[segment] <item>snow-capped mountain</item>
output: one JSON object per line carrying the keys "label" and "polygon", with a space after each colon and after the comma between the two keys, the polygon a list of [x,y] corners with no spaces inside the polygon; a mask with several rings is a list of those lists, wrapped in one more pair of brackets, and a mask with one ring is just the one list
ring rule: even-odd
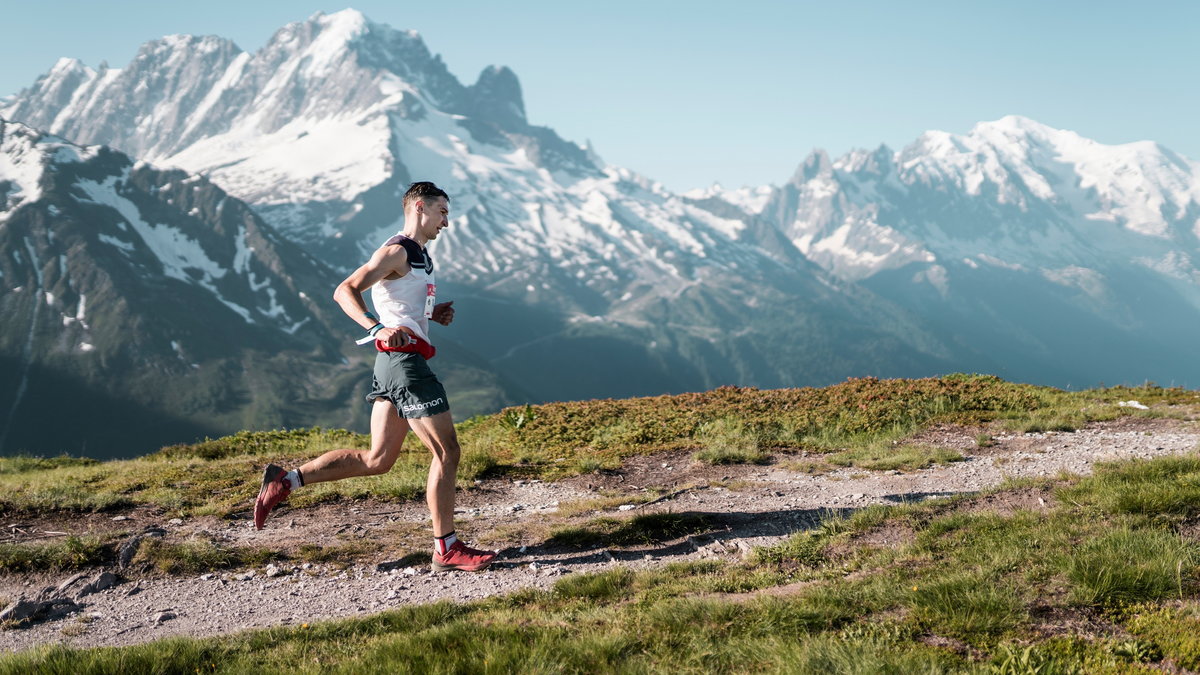
{"label": "snow-capped mountain", "polygon": [[1019,266],[1061,276],[1069,268],[1112,264],[1115,255],[1182,279],[1196,279],[1195,259],[1200,228],[1200,165],[1149,141],[1110,147],[1015,115],[978,125],[965,136],[931,130],[899,153],[882,147],[873,152],[857,151],[831,162],[823,153],[814,153],[783,188],[777,189],[760,212],[770,213],[804,255],[843,278],[860,279],[913,263],[963,262],[968,265]]}
{"label": "snow-capped mountain", "polygon": [[788,183],[751,193],[771,195],[748,203],[746,193],[710,189],[708,194],[772,224],[799,252],[843,280],[857,282],[921,315],[942,338],[977,345],[1009,365],[1006,375],[1059,384],[1151,379],[1197,382],[1200,373],[1187,358],[1200,318],[1200,165],[1150,141],[1110,146],[1015,115],[979,124],[965,136],[932,130],[902,150],[854,151],[834,160],[818,150],[805,160]]}
{"label": "snow-capped mountain", "polygon": [[[415,33],[373,23],[356,11],[348,10],[283,27],[260,51],[251,54],[218,37],[172,36],[146,44],[126,68],[95,70],[65,58],[33,87],[0,106],[0,115],[82,142],[106,144],[158,166],[175,166],[204,175],[252,205],[274,226],[341,268],[354,265],[402,224],[398,198],[411,180],[433,180],[453,195],[454,226],[440,248],[455,278],[537,295],[553,286],[552,301],[593,309],[620,300],[635,279],[681,285],[696,258],[735,255],[752,264],[754,254],[725,248],[743,225],[693,208],[632,172],[605,167],[594,154],[526,121],[519,82],[508,68],[486,68],[474,85],[463,86]],[[507,260],[520,257],[523,264],[514,270]]]}
{"label": "snow-capped mountain", "polygon": [[[471,86],[460,83],[414,32],[396,30],[348,10],[285,26],[258,52],[248,53],[221,38],[174,36],[147,43],[126,68],[95,70],[65,59],[30,88],[0,103],[0,113],[82,142],[109,144],[155,165],[176,166],[204,176],[253,206],[266,221],[315,257],[343,270],[355,265],[402,224],[401,195],[412,180],[434,180],[451,194],[452,226],[434,246],[440,283],[456,301],[466,345],[541,398],[570,398],[678,391],[731,383],[771,386],[825,383],[856,374],[912,374],[948,364],[946,348],[909,316],[861,289],[844,286],[785,244],[765,251],[763,222],[703,200],[682,197],[627,169],[607,165],[592,151],[527,122],[518,78],[508,68],[488,67]],[[853,353],[832,354],[840,344]]]}
{"label": "snow-capped mountain", "polygon": [[246,205],[202,177],[175,170],[159,170],[102,146],[81,146],[0,118],[0,310],[4,317],[0,338],[0,452],[84,450],[95,456],[118,456],[147,451],[163,443],[245,428],[317,423],[352,424],[365,420],[366,408],[354,386],[361,379],[360,362],[368,356],[346,348],[345,320],[327,299],[338,277],[332,270],[281,237]]}

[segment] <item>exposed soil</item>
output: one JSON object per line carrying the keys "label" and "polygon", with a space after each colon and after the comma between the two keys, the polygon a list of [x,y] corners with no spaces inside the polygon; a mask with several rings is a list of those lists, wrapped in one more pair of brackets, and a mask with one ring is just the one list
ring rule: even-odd
{"label": "exposed soil", "polygon": [[[738,558],[829,517],[873,505],[922,501],[994,487],[1009,477],[1054,477],[1064,472],[1086,476],[1096,462],[1191,452],[1200,444],[1200,428],[1191,422],[1160,418],[1124,418],[1068,433],[1011,434],[994,429],[939,425],[905,442],[946,447],[961,453],[965,460],[912,472],[839,469],[816,476],[787,469],[796,463],[782,460],[769,465],[707,466],[679,452],[630,459],[623,468],[551,483],[530,480],[488,480],[458,495],[458,532],[478,544],[501,549],[499,560],[485,572],[436,574],[429,569],[428,515],[424,503],[345,502],[306,508],[278,508],[263,531],[255,531],[246,513],[230,519],[211,517],[171,520],[152,507],[69,517],[31,517],[0,524],[0,540],[19,541],[104,533],[127,535],[152,530],[169,543],[204,538],[223,545],[258,547],[280,552],[300,561],[303,546],[342,547],[329,563],[280,562],[268,577],[268,568],[232,570],[174,578],[137,565],[122,571],[116,586],[73,598],[76,605],[59,616],[0,631],[0,648],[13,651],[57,641],[79,646],[113,646],[139,643],[175,635],[207,636],[252,628],[369,614],[406,604],[475,599],[529,587],[548,588],[564,574],[601,571],[617,566],[645,568],[682,560]],[[581,549],[547,543],[550,529],[602,515],[618,518],[663,511],[704,515],[707,528],[657,545]],[[1047,490],[1023,488],[976,498],[967,508],[1010,514],[1018,510],[1045,510],[1054,507],[1054,496]],[[10,600],[34,597],[72,574],[10,574],[0,577],[0,595]],[[587,513],[568,519],[558,511],[569,503],[616,495],[630,499],[604,512]],[[868,533],[859,543],[896,547],[911,539],[913,532],[895,526]],[[992,435],[992,444],[980,449],[976,439],[981,432]],[[247,476],[247,493],[257,489],[258,476]],[[69,588],[72,594],[87,578]]]}

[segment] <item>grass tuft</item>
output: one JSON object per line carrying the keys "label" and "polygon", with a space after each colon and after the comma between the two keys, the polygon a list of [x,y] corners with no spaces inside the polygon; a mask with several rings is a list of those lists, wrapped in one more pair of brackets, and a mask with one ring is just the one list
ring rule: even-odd
{"label": "grass tuft", "polygon": [[69,536],[61,540],[41,544],[7,543],[0,544],[0,571],[10,573],[74,570],[99,565],[113,555],[112,545],[99,537],[85,537]]}
{"label": "grass tuft", "polygon": [[696,433],[702,448],[692,456],[697,460],[711,465],[732,464],[761,464],[766,462],[770,456],[761,449],[762,438],[761,433],[746,424],[743,420],[733,417],[724,417],[701,425]]}
{"label": "grass tuft", "polygon": [[760,565],[817,567],[827,561],[825,549],[829,541],[827,536],[821,532],[803,531],[793,535],[779,544],[768,547],[760,547],[755,549],[752,558],[753,562]]}
{"label": "grass tuft", "polygon": [[831,464],[846,467],[851,466],[864,469],[881,471],[894,470],[915,470],[938,464],[945,464],[964,460],[963,456],[958,452],[945,448],[921,445],[890,446],[890,444],[876,443],[863,448],[836,453],[825,458]]}
{"label": "grass tuft", "polygon": [[1118,514],[1170,515],[1184,517],[1200,516],[1200,456],[1163,457],[1150,462],[1129,461],[1097,465],[1095,475],[1083,479],[1076,485],[1061,491],[1062,497],[1070,501],[1094,507],[1105,513]]}
{"label": "grass tuft", "polygon": [[633,592],[634,573],[624,567],[612,570],[595,574],[582,574],[567,576],[556,582],[553,591],[555,595],[564,598],[578,598],[609,602],[626,598]]}
{"label": "grass tuft", "polygon": [[1182,598],[1186,590],[1192,590],[1197,559],[1197,547],[1184,541],[1174,533],[1156,529],[1136,529],[1122,528],[1107,533],[1085,543],[1067,559],[1066,574],[1074,585],[1073,599],[1081,604],[1112,607],[1163,599],[1171,597]]}
{"label": "grass tuft", "polygon": [[142,541],[133,559],[133,564],[146,563],[165,574],[180,575],[196,574],[243,566],[260,565],[280,558],[280,553],[266,549],[236,548],[221,547],[208,540],[196,539],[178,543],[169,543],[159,539],[147,538]]}
{"label": "grass tuft", "polygon": [[980,574],[959,572],[950,574],[926,583],[914,585],[908,604],[917,620],[932,632],[968,641],[980,641],[1009,632],[1025,619],[1025,609],[1020,599],[1010,587]]}

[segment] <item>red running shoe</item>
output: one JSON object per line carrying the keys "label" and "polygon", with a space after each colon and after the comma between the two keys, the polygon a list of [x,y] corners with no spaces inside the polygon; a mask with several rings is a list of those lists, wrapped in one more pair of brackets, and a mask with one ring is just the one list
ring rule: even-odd
{"label": "red running shoe", "polygon": [[493,552],[477,550],[467,547],[461,541],[457,541],[443,554],[434,554],[432,558],[432,568],[437,571],[459,570],[466,571],[479,571],[489,566],[493,561],[497,554]]}
{"label": "red running shoe", "polygon": [[257,530],[261,530],[269,513],[275,506],[289,495],[291,491],[290,483],[284,478],[287,473],[282,467],[274,464],[268,464],[264,471],[261,488],[256,500],[254,510],[254,523]]}

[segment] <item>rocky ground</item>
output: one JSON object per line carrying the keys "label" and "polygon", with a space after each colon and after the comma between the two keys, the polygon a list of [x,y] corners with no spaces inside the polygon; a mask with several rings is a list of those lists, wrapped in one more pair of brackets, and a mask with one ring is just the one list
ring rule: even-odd
{"label": "rocky ground", "polygon": [[[279,508],[263,531],[255,531],[247,518],[170,520],[149,508],[61,521],[3,523],[14,537],[47,537],[125,530],[174,541],[202,538],[226,545],[255,546],[294,552],[306,545],[337,546],[356,552],[351,558],[172,577],[134,566],[102,578],[99,570],[82,575],[7,575],[0,579],[0,597],[43,601],[52,616],[0,631],[0,648],[11,651],[57,642],[80,646],[128,645],[176,635],[205,636],[252,628],[369,614],[406,604],[475,599],[529,587],[548,588],[562,575],[601,571],[616,566],[642,568],[704,558],[736,559],[836,513],[878,504],[893,504],[974,492],[995,486],[1009,477],[1053,477],[1061,473],[1088,474],[1096,462],[1192,452],[1200,442],[1200,428],[1194,422],[1173,419],[1128,417],[1072,432],[1013,434],[993,431],[992,445],[978,447],[979,428],[937,427],[905,442],[948,447],[962,454],[966,460],[910,472],[845,469],[812,473],[805,457],[779,454],[769,466],[707,466],[682,453],[633,458],[621,470],[555,482],[491,480],[459,494],[459,531],[479,545],[501,549],[499,561],[481,574],[430,572],[425,505],[354,502],[299,509]],[[545,544],[551,525],[567,523],[566,514],[600,495],[608,497],[600,514],[622,519],[632,514],[663,511],[704,514],[712,525],[705,531],[653,546],[584,549]],[[1002,499],[988,498],[986,508],[1008,509],[1044,506],[1051,494],[1021,491]]]}

